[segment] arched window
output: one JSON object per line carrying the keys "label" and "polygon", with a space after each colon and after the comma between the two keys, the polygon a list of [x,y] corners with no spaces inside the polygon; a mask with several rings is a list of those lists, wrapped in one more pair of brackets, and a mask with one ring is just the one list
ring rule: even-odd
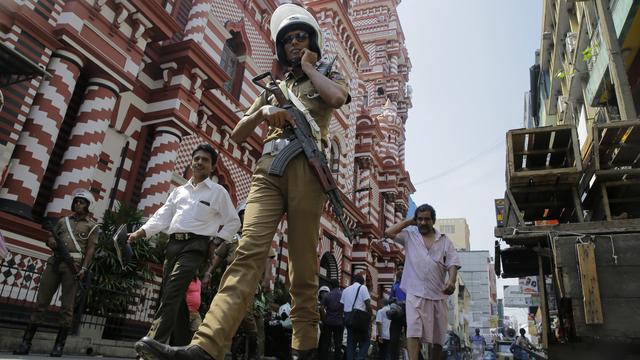
{"label": "arched window", "polygon": [[338,141],[332,140],[331,142],[330,153],[331,157],[330,158],[330,166],[331,172],[336,173],[340,172],[339,171],[340,163],[340,157],[341,155],[339,146],[337,142]]}

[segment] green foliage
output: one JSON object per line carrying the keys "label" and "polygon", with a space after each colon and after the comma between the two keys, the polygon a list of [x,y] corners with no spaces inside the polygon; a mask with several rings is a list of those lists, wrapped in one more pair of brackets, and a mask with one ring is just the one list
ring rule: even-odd
{"label": "green foliage", "polygon": [[274,285],[273,295],[272,302],[278,305],[281,305],[291,301],[290,295],[289,288],[283,281],[277,280]]}
{"label": "green foliage", "polygon": [[577,72],[576,71],[575,69],[571,69],[568,73],[563,71],[558,72],[556,75],[557,78],[564,79],[569,76],[573,75]]}
{"label": "green foliage", "polygon": [[127,206],[118,206],[115,211],[107,211],[104,215],[103,223],[101,225],[102,233],[96,248],[96,254],[91,269],[93,273],[93,284],[87,299],[88,312],[94,315],[106,316],[125,313],[129,304],[137,302],[136,295],[136,290],[142,287],[145,280],[152,280],[153,274],[150,268],[150,263],[158,261],[153,247],[149,239],[141,239],[132,244],[133,256],[132,260],[123,267],[119,262],[112,239],[115,232],[121,224],[127,224],[129,231],[140,226],[142,219],[142,213],[133,207]]}
{"label": "green foliage", "polygon": [[585,62],[589,60],[593,57],[594,53],[594,50],[597,48],[593,46],[590,47],[587,47],[586,49],[582,51],[583,57],[583,61],[585,61]]}

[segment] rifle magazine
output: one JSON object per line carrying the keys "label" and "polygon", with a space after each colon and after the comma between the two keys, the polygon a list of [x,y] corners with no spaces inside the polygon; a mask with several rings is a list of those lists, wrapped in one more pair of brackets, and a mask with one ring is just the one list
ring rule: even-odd
{"label": "rifle magazine", "polygon": [[298,139],[294,139],[276,155],[269,169],[269,174],[272,175],[282,177],[287,165],[292,159],[303,151],[303,148],[301,143]]}

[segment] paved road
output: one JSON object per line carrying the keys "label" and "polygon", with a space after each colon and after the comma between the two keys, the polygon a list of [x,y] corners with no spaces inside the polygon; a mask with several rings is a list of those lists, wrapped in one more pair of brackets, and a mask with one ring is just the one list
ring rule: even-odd
{"label": "paved road", "polygon": [[[13,355],[9,353],[0,353],[0,360],[11,359],[23,359],[36,360],[51,359],[48,354],[36,354],[25,356],[21,356]],[[70,356],[65,355],[64,358],[68,359],[79,360],[122,360],[126,358],[117,358],[97,356],[76,356],[68,355]]]}

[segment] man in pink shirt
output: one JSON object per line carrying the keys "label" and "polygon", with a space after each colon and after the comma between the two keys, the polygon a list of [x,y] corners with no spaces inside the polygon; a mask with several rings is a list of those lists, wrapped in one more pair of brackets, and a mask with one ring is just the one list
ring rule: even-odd
{"label": "man in pink shirt", "polygon": [[400,288],[406,293],[407,347],[410,360],[417,360],[421,343],[427,343],[429,348],[429,359],[440,359],[447,329],[448,320],[446,299],[455,291],[457,272],[460,267],[460,262],[452,241],[433,227],[436,219],[436,212],[430,205],[425,204],[418,207],[413,218],[405,220],[386,230],[385,235],[405,246],[405,265]]}

